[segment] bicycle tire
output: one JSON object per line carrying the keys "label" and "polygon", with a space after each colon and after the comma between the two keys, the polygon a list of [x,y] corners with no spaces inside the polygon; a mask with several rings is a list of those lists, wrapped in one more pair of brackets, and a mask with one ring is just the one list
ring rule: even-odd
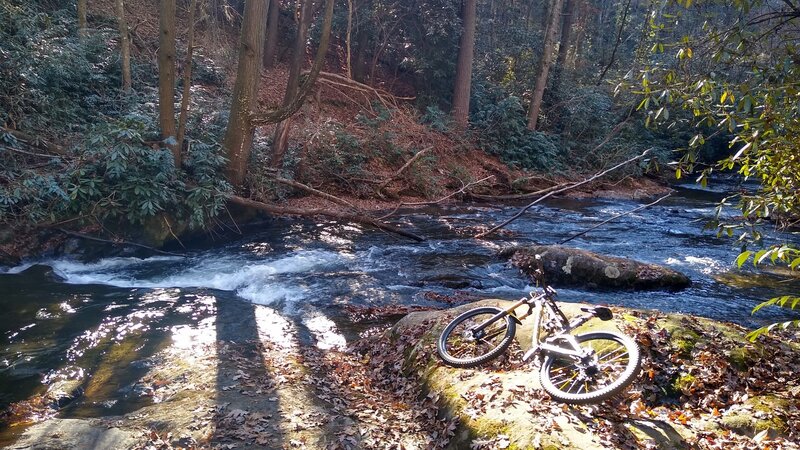
{"label": "bicycle tire", "polygon": [[[494,307],[480,307],[465,312],[453,319],[445,328],[437,341],[437,351],[441,359],[449,365],[462,368],[472,368],[483,364],[500,355],[508,348],[514,337],[516,329],[516,324],[510,314],[492,324],[487,332],[490,339],[470,339],[465,336],[469,329],[482,323],[504,310]],[[486,316],[479,319],[478,316]]]}
{"label": "bicycle tire", "polygon": [[633,382],[640,370],[641,358],[638,345],[629,337],[619,333],[602,331],[581,334],[574,336],[582,347],[591,346],[595,351],[598,372],[586,378],[573,360],[557,355],[550,354],[545,357],[540,370],[540,381],[543,389],[556,401],[572,404],[584,404],[597,403],[617,395]]}

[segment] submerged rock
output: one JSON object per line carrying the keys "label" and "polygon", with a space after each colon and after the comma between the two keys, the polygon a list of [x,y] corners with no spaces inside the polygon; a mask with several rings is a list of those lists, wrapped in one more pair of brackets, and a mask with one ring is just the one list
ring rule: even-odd
{"label": "submerged rock", "polygon": [[647,290],[659,289],[678,290],[688,287],[692,282],[686,275],[666,267],[625,258],[602,255],[584,250],[554,245],[540,246],[533,245],[524,247],[512,247],[501,252],[501,256],[510,257],[511,263],[527,275],[532,276],[537,268],[535,256],[540,254],[543,259],[543,266],[547,282],[556,285],[597,287],[601,288]]}
{"label": "submerged rock", "polygon": [[60,275],[51,267],[47,265],[41,264],[34,264],[20,273],[33,278],[39,279],[50,282],[59,283],[65,281],[65,278]]}

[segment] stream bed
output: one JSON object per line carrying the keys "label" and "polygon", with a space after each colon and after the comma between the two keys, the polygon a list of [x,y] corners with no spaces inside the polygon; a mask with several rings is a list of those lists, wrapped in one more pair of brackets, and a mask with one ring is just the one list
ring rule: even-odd
{"label": "stream bed", "polygon": [[[529,281],[495,254],[507,245],[555,244],[608,218],[641,205],[635,201],[557,199],[533,209],[507,227],[511,233],[481,241],[470,238],[469,227],[496,223],[516,213],[517,208],[463,205],[405,211],[402,224],[428,239],[420,244],[375,230],[329,221],[277,219],[247,231],[241,238],[193,249],[186,256],[114,257],[86,263],[67,258],[33,260],[0,273],[0,409],[41,392],[56,380],[85,379],[85,394],[59,413],[66,417],[98,417],[128,413],[155,400],[136,392],[135,380],[148,370],[147,358],[182,339],[229,340],[264,333],[301,345],[338,348],[379,326],[385,326],[390,319],[359,314],[369,307],[449,307],[453,298],[466,299],[495,298],[516,299],[530,291]],[[684,291],[619,292],[561,288],[559,294],[561,301],[594,303],[692,314],[752,327],[795,315],[772,307],[751,316],[752,307],[767,298],[799,292],[800,280],[776,284],[771,276],[732,267],[737,254],[733,241],[702,229],[723,193],[688,185],[676,187],[676,194],[657,205],[623,217],[571,241],[568,245],[601,253],[665,265],[687,274],[694,283]],[[798,234],[771,234],[768,242],[799,241]]]}

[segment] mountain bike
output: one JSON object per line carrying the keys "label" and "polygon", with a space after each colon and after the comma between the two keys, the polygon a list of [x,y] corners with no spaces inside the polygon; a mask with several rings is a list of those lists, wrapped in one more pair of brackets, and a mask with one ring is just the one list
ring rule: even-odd
{"label": "mountain bike", "polygon": [[[573,404],[598,403],[619,393],[634,381],[640,370],[640,351],[634,340],[621,333],[609,331],[595,331],[572,335],[572,331],[594,318],[606,321],[613,319],[613,312],[607,307],[580,308],[585,314],[569,320],[556,303],[556,290],[544,283],[541,259],[537,256],[540,268],[536,271],[541,292],[532,292],[507,308],[481,307],[467,311],[453,319],[443,330],[437,342],[437,352],[444,362],[455,367],[468,368],[479,366],[501,355],[509,347],[523,318],[533,315],[534,325],[531,349],[522,357],[525,362],[535,356],[540,364],[539,378],[543,389],[556,401]],[[528,308],[524,314],[517,316],[516,309],[524,305]]]}

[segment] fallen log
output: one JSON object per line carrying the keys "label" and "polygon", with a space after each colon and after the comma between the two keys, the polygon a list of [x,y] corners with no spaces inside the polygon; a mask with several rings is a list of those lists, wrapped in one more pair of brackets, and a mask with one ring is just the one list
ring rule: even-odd
{"label": "fallen log", "polygon": [[338,211],[319,208],[299,208],[274,205],[253,200],[234,195],[232,195],[227,199],[234,204],[267,212],[271,214],[311,217],[316,216],[322,216],[371,226],[420,242],[425,240],[423,237],[405,230],[399,228],[363,214],[359,214],[343,211]]}
{"label": "fallen log", "polygon": [[531,245],[533,246],[513,247],[501,251],[501,256],[509,258],[512,264],[527,275],[533,276],[537,268],[536,255],[541,255],[543,265],[545,280],[553,285],[594,287],[601,288],[643,290],[655,290],[659,289],[678,290],[688,287],[691,283],[690,279],[681,273],[666,267],[625,258],[602,255],[584,250],[554,245]]}

